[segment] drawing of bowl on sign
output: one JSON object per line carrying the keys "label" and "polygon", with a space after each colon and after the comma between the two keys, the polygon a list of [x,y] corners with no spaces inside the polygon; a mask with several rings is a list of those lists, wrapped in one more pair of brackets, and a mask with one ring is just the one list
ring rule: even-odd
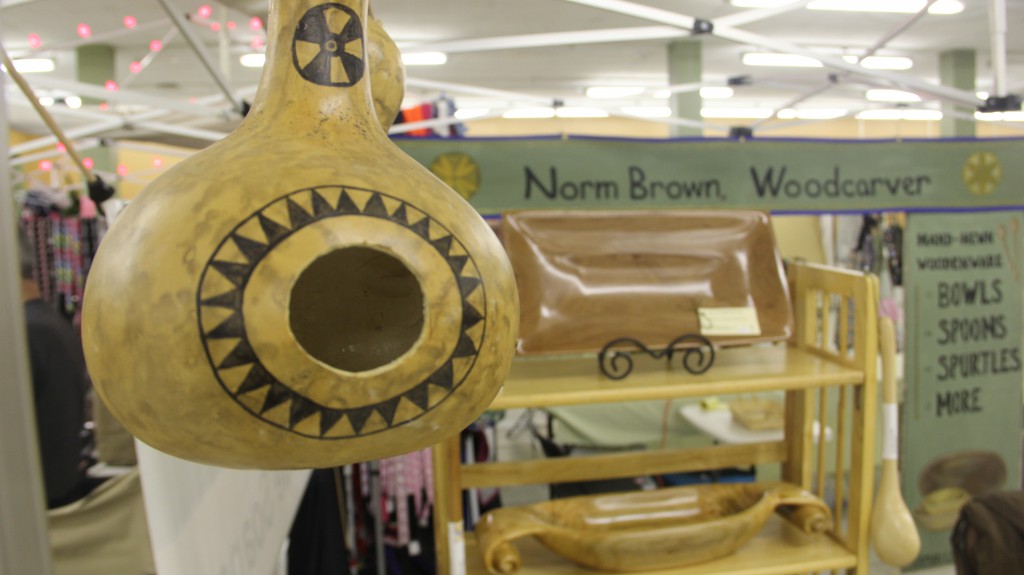
{"label": "drawing of bowl on sign", "polygon": [[517,572],[523,561],[512,541],[532,535],[556,554],[586,567],[606,571],[626,572],[668,569],[711,561],[733,553],[761,531],[776,510],[805,534],[822,534],[832,529],[832,518],[828,507],[819,499],[801,488],[785,483],[711,484],[661,489],[655,491],[573,497],[524,506],[496,509],[485,514],[476,528],[483,561],[491,575],[507,575]]}
{"label": "drawing of bowl on sign", "polygon": [[969,450],[944,455],[933,459],[922,471],[919,476],[918,486],[923,498],[914,513],[920,525],[927,530],[940,531],[949,529],[955,524],[962,506],[975,496],[1000,489],[1007,480],[1007,471],[1005,463],[1001,456],[995,452],[978,450]]}

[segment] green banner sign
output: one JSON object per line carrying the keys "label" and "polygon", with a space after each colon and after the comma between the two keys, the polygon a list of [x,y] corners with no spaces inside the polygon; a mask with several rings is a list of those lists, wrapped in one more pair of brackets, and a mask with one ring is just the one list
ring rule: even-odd
{"label": "green banner sign", "polygon": [[906,393],[902,411],[902,489],[922,535],[922,553],[914,568],[953,562],[950,533],[961,505],[972,496],[992,491],[1020,489],[1022,384],[1022,299],[1024,284],[1024,212],[997,212],[972,214],[910,214],[905,237],[904,270],[907,306]]}
{"label": "green banner sign", "polygon": [[397,145],[464,196],[483,214],[515,209],[728,208],[742,208],[775,211],[859,211],[1024,206],[1024,140],[921,141],[917,142],[731,141],[652,141],[572,138],[495,140],[485,139],[398,139]]}

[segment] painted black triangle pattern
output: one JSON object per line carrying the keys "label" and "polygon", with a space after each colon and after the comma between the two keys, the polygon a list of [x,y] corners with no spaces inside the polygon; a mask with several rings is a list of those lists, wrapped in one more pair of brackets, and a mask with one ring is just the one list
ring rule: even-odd
{"label": "painted black triangle pattern", "polygon": [[258,362],[249,373],[237,391],[235,395],[241,395],[255,391],[274,384],[277,380]]}
{"label": "painted black triangle pattern", "polygon": [[237,234],[233,234],[232,239],[236,245],[246,258],[250,264],[255,264],[267,253],[269,246],[263,243],[255,241]]}
{"label": "painted black triangle pattern", "polygon": [[357,214],[361,213],[359,209],[346,191],[343,191],[338,201],[338,204],[335,211],[342,214]]}
{"label": "painted black triangle pattern", "polygon": [[340,410],[326,409],[322,409],[321,412],[320,431],[321,437],[324,437],[332,427],[340,421],[344,415],[344,412]]}
{"label": "painted black triangle pattern", "polygon": [[389,217],[386,207],[380,194],[374,193],[364,208],[364,214],[370,216],[385,218]]}
{"label": "painted black triangle pattern", "polygon": [[312,194],[312,204],[314,212],[314,217],[319,219],[320,218],[326,217],[334,213],[334,210],[324,197],[315,191]]}
{"label": "painted black triangle pattern", "polygon": [[211,339],[220,339],[245,338],[245,332],[244,319],[239,310],[215,328],[206,334],[206,338]]}
{"label": "painted black triangle pattern", "polygon": [[293,399],[290,411],[289,424],[289,428],[294,429],[300,423],[317,413],[320,409],[318,405],[304,397],[296,395]]}
{"label": "painted black triangle pattern", "polygon": [[258,216],[259,223],[268,240],[268,245],[273,246],[277,244],[290,234],[290,230],[265,216],[261,212]]}
{"label": "painted black triangle pattern", "polygon": [[248,280],[249,275],[252,269],[250,265],[219,261],[215,261],[210,265],[215,269],[229,281],[237,287],[243,286]]}
{"label": "painted black triangle pattern", "polygon": [[405,397],[421,410],[426,411],[429,405],[429,382],[423,382],[412,389],[412,390],[405,394]]}
{"label": "painted black triangle pattern", "polygon": [[415,224],[409,225],[409,229],[424,239],[429,241],[429,218],[424,218]]}
{"label": "painted black triangle pattern", "polygon": [[275,381],[271,386],[270,390],[260,411],[261,415],[272,409],[281,405],[292,399],[295,394],[288,388],[279,382]]}
{"label": "painted black triangle pattern", "polygon": [[390,217],[393,221],[404,226],[408,226],[408,217],[406,205],[404,202],[399,207]]}
{"label": "painted black triangle pattern", "polygon": [[480,279],[472,277],[460,277],[459,280],[460,289],[463,299],[467,298],[470,295],[482,284]]}
{"label": "painted black triangle pattern", "polygon": [[374,407],[364,407],[350,410],[347,413],[351,424],[356,434],[359,435],[365,426],[367,421],[374,411]]}
{"label": "painted black triangle pattern", "polygon": [[232,291],[206,299],[201,302],[203,306],[217,307],[233,309],[240,309],[242,305],[242,292],[239,290],[232,290]]}
{"label": "painted black triangle pattern", "polygon": [[431,376],[427,381],[427,382],[438,386],[450,391],[454,388],[454,369],[451,361],[448,361],[445,365]]}
{"label": "painted black triangle pattern", "polygon": [[226,369],[256,363],[257,359],[256,355],[248,341],[244,338],[225,359],[219,364],[218,369]]}
{"label": "painted black triangle pattern", "polygon": [[389,427],[393,424],[394,419],[401,397],[402,396],[397,396],[397,397],[377,405],[376,410],[384,419]]}
{"label": "painted black triangle pattern", "polygon": [[287,204],[291,226],[293,230],[298,230],[312,222],[314,220],[313,216],[300,206],[289,198],[287,200]]}
{"label": "painted black triangle pattern", "polygon": [[463,316],[462,327],[464,331],[473,327],[480,323],[485,317],[472,305],[467,303],[464,307]]}
{"label": "painted black triangle pattern", "polygon": [[473,341],[467,336],[463,334],[452,357],[459,358],[471,357],[477,354],[477,350]]}
{"label": "painted black triangle pattern", "polygon": [[460,276],[468,261],[468,256],[449,256],[448,261],[452,269],[456,276]]}
{"label": "painted black triangle pattern", "polygon": [[431,242],[440,253],[443,257],[448,257],[449,253],[451,249],[452,241],[452,237],[451,235],[440,238],[437,240]]}

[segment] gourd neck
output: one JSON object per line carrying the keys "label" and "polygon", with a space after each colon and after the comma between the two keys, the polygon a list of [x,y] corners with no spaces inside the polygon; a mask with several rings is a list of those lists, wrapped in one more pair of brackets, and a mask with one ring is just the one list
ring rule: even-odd
{"label": "gourd neck", "polygon": [[258,122],[269,121],[294,134],[335,132],[345,126],[366,133],[383,133],[374,115],[367,62],[367,30],[368,0],[271,0],[268,21],[268,37],[265,66],[248,120]]}

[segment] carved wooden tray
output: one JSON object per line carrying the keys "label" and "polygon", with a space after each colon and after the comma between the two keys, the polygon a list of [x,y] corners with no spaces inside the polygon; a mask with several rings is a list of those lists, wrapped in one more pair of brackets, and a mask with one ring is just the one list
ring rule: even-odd
{"label": "carved wooden tray", "polygon": [[585,353],[599,351],[612,340],[629,336],[651,347],[666,346],[679,335],[701,332],[698,308],[755,308],[760,334],[706,336],[717,345],[726,346],[787,339],[792,333],[792,315],[787,285],[768,215],[760,212],[713,210],[665,210],[657,211],[538,211],[506,213],[503,224],[505,245],[516,274],[521,303],[521,318],[518,351],[522,354]]}

